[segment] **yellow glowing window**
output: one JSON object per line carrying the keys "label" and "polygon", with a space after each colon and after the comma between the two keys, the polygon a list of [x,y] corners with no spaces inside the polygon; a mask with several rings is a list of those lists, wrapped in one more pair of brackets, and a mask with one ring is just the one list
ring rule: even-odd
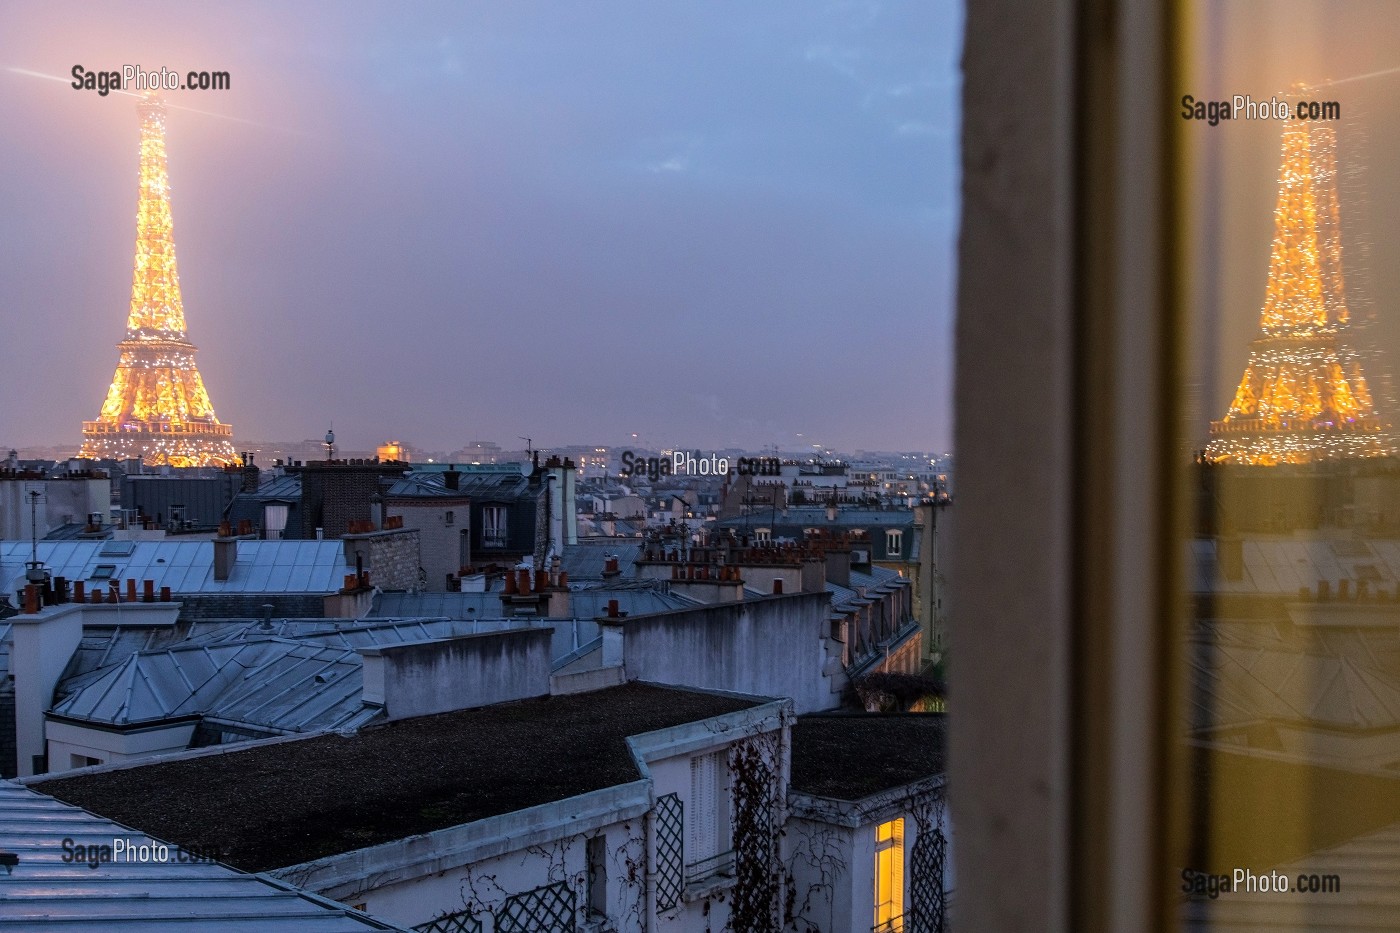
{"label": "yellow glowing window", "polygon": [[876,829],[874,876],[874,933],[903,933],[904,875],[904,819],[900,818],[879,825]]}

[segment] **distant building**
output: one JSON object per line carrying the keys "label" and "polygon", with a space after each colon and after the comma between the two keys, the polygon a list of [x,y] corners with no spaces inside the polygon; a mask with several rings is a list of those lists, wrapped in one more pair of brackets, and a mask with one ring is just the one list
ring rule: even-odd
{"label": "distant building", "polygon": [[234,466],[213,475],[206,476],[188,475],[181,469],[169,473],[127,474],[121,480],[121,509],[128,522],[139,522],[140,515],[150,519],[156,527],[214,529],[225,519],[227,510],[234,497],[244,487],[244,473],[240,467]]}
{"label": "distant building", "polygon": [[408,471],[409,467],[402,463],[386,463],[371,459],[351,459],[347,460],[314,460],[285,467],[288,473],[301,477],[300,528],[298,538],[309,539],[319,537],[340,537],[348,532],[352,523],[374,522],[373,501]]}
{"label": "distant building", "polygon": [[412,461],[412,450],[400,441],[388,441],[376,448],[376,457],[381,461],[391,461],[407,463]]}
{"label": "distant building", "polygon": [[111,486],[107,473],[83,469],[48,472],[4,466],[0,471],[0,540],[29,540],[37,526],[37,537],[43,538],[60,526],[72,524],[100,526],[108,522],[111,505]]}

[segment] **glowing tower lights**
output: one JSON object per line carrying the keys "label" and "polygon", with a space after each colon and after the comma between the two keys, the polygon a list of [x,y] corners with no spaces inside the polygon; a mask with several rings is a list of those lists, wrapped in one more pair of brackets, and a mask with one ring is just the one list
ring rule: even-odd
{"label": "glowing tower lights", "polygon": [[1396,446],[1387,424],[1376,409],[1359,354],[1344,339],[1350,322],[1342,273],[1340,216],[1337,192],[1336,133],[1331,127],[1291,121],[1285,123],[1269,275],[1258,336],[1252,341],[1247,365],[1228,412],[1221,420],[1212,422],[1205,457],[1210,462],[1269,465],[1395,454]]}
{"label": "glowing tower lights", "polygon": [[114,378],[97,420],[84,422],[81,457],[124,459],[139,457],[150,465],[221,466],[235,462],[231,427],[218,421],[195,361],[196,347],[188,341],[176,263],[165,142],[165,108],[163,102],[150,93],[138,105],[141,127],[140,169],[135,260],[130,307],[125,339],[118,343],[119,359]]}

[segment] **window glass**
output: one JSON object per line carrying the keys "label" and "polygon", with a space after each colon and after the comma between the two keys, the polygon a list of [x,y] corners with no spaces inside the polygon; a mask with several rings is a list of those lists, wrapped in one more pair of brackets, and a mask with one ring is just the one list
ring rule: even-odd
{"label": "window glass", "polygon": [[1169,872],[1179,930],[1355,929],[1395,923],[1394,884],[1400,859],[1400,464],[1392,372],[1400,350],[1400,254],[1391,207],[1400,196],[1399,125],[1393,102],[1400,96],[1400,25],[1390,5],[1365,2],[1197,3],[1183,22],[1185,55],[1174,95],[1182,219],[1178,291],[1186,364],[1181,391],[1184,444],[1177,461],[1192,497],[1187,533],[1184,615],[1176,636],[1174,768],[1170,770],[1176,833]]}
{"label": "window glass", "polygon": [[874,898],[874,930],[878,933],[895,933],[903,930],[904,832],[903,817],[877,825],[875,832]]}

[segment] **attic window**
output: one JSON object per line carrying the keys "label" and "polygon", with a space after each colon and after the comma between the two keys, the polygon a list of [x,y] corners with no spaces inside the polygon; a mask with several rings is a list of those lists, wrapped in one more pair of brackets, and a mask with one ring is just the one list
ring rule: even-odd
{"label": "attic window", "polygon": [[90,578],[92,580],[110,580],[115,574],[117,569],[116,565],[106,564],[96,566]]}

